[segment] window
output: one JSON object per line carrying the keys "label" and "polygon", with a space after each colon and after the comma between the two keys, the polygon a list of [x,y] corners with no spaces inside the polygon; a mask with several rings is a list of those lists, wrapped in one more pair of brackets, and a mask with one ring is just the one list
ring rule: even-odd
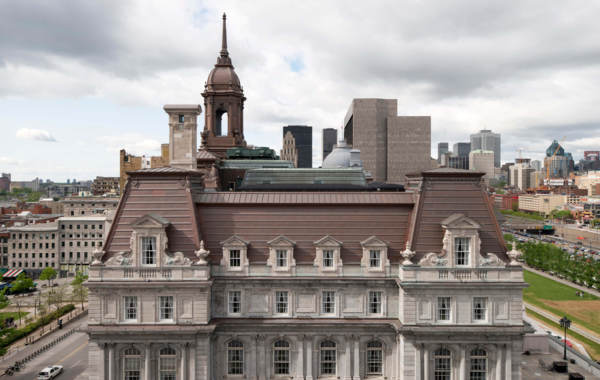
{"label": "window", "polygon": [[372,375],[383,375],[383,348],[381,342],[377,341],[372,341],[367,344],[366,368],[366,372],[367,376]]}
{"label": "window", "polygon": [[277,340],[273,345],[273,369],[275,375],[290,375],[290,346],[288,342],[283,340]]}
{"label": "window", "polygon": [[286,291],[276,291],[275,294],[276,301],[275,302],[276,309],[276,313],[281,314],[287,314],[288,312],[288,292]]}
{"label": "window", "polygon": [[323,250],[323,267],[333,267],[334,265],[334,251],[332,250]]}
{"label": "window", "polygon": [[184,115],[178,115],[179,124],[180,123],[184,123]]}
{"label": "window", "polygon": [[229,291],[228,296],[228,310],[230,314],[236,314],[241,313],[241,291]]}
{"label": "window", "polygon": [[175,349],[169,347],[165,347],[160,350],[159,355],[159,380],[176,380],[176,364],[177,358]]}
{"label": "window", "polygon": [[124,320],[127,321],[136,321],[137,319],[137,297],[135,296],[125,296],[124,299]]}
{"label": "window", "polygon": [[483,297],[474,297],[473,300],[473,320],[476,321],[483,321],[487,320],[487,298]]}
{"label": "window", "polygon": [[142,249],[142,265],[156,265],[156,237],[141,237]]}
{"label": "window", "polygon": [[287,250],[282,250],[278,249],[277,251],[276,249],[276,259],[277,267],[287,267],[287,263],[288,261],[287,257],[288,253]]}
{"label": "window", "polygon": [[434,352],[434,380],[451,380],[451,354],[449,350],[445,348],[440,348]]}
{"label": "window", "polygon": [[232,267],[240,267],[241,265],[241,251],[236,249],[231,249],[233,250],[229,250],[229,266]]}
{"label": "window", "polygon": [[323,341],[320,345],[320,375],[336,375],[336,343],[332,341]]}
{"label": "window", "polygon": [[379,268],[381,265],[381,251],[379,250],[370,250],[369,253],[369,266],[372,268]]}
{"label": "window", "polygon": [[331,314],[335,312],[335,292],[333,291],[323,291],[322,294],[322,313],[329,314]]}
{"label": "window", "polygon": [[228,343],[227,352],[227,357],[228,375],[243,375],[244,359],[244,355],[243,344],[239,341],[235,340]]}
{"label": "window", "polygon": [[169,320],[173,320],[174,312],[174,303],[173,296],[159,296],[159,319],[168,321]]}
{"label": "window", "polygon": [[382,292],[380,291],[369,291],[369,313],[374,314],[381,314],[382,310]]}
{"label": "window", "polygon": [[478,349],[473,349],[470,353],[470,363],[469,380],[486,380],[487,368],[487,353],[485,350],[477,348]]}
{"label": "window", "polygon": [[469,244],[470,238],[461,237],[457,237],[455,240],[455,246],[454,244],[455,252],[455,264],[458,266],[465,266],[469,265]]}
{"label": "window", "polygon": [[124,380],[140,380],[141,368],[141,355],[140,351],[135,348],[127,348],[123,353],[123,376]]}
{"label": "window", "polygon": [[437,308],[437,317],[438,321],[450,321],[450,320],[451,304],[450,306],[451,298],[449,297],[438,297]]}

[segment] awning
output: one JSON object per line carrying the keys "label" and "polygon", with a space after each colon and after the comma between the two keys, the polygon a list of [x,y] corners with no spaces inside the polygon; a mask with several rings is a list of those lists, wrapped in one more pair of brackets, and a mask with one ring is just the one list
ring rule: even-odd
{"label": "awning", "polygon": [[22,269],[11,269],[3,275],[3,278],[11,278],[16,277],[20,274],[24,272],[23,271]]}

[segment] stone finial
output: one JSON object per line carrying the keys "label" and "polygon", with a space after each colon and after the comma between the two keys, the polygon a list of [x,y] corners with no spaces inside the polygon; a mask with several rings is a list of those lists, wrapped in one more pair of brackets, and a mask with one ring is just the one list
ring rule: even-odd
{"label": "stone finial", "polygon": [[407,247],[402,253],[402,257],[404,258],[402,265],[406,266],[411,265],[413,265],[411,259],[415,256],[416,252],[411,250]]}
{"label": "stone finial", "polygon": [[206,259],[210,253],[210,251],[205,249],[204,246],[204,242],[203,239],[200,243],[200,249],[195,251],[195,255],[198,257],[198,261],[194,264],[199,265],[207,265],[207,263]]}
{"label": "stone finial", "polygon": [[507,252],[507,254],[511,260],[509,264],[507,265],[512,266],[519,266],[520,264],[517,260],[522,254],[522,252],[518,250],[513,247],[513,249],[512,250]]}
{"label": "stone finial", "polygon": [[99,248],[97,248],[93,250],[92,254],[93,260],[91,264],[92,265],[102,265],[102,257],[103,257],[105,252]]}

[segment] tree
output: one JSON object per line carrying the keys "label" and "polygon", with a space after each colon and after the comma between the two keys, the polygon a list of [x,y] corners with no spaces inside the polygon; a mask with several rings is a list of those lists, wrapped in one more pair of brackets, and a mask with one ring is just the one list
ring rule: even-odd
{"label": "tree", "polygon": [[83,284],[88,278],[88,276],[83,274],[83,272],[79,271],[78,271],[75,276],[71,283],[71,285],[73,285],[74,286]]}
{"label": "tree", "polygon": [[40,280],[44,281],[48,281],[48,286],[51,286],[52,282],[52,280],[56,278],[57,274],[56,270],[54,268],[50,267],[45,267],[41,273],[40,278]]}
{"label": "tree", "polygon": [[30,289],[34,287],[34,285],[33,280],[25,275],[25,273],[21,273],[15,280],[12,284],[12,292],[17,293],[19,293]]}
{"label": "tree", "polygon": [[5,307],[9,305],[10,303],[10,299],[6,296],[7,289],[5,286],[0,292],[0,309]]}
{"label": "tree", "polygon": [[79,271],[77,272],[75,277],[71,283],[73,287],[72,293],[74,298],[78,301],[80,301],[82,310],[84,309],[84,302],[87,301],[88,290],[84,283],[87,280],[88,276]]}
{"label": "tree", "polygon": [[50,306],[54,305],[56,311],[58,309],[64,301],[66,293],[66,289],[64,285],[61,286],[53,288],[48,292],[45,295],[47,304]]}

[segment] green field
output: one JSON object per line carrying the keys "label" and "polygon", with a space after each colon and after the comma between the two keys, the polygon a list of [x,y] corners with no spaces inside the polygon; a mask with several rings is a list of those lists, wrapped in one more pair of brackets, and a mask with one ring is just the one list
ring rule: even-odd
{"label": "green field", "polygon": [[523,291],[523,297],[524,301],[533,305],[544,309],[558,316],[566,315],[570,319],[577,324],[594,332],[600,334],[600,298],[585,292],[583,297],[576,296],[577,289],[563,284],[532,272],[524,270],[524,279],[530,286]]}

